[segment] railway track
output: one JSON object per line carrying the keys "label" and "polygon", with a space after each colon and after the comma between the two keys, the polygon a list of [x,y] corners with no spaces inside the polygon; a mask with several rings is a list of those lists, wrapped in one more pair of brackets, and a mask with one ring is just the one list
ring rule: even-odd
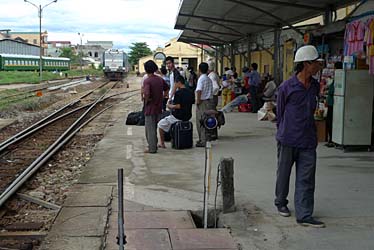
{"label": "railway track", "polygon": [[[28,90],[20,91],[17,90],[17,93],[1,95],[4,94],[0,92],[0,97],[1,97],[0,101],[0,105],[15,103],[23,100],[31,98],[36,97],[36,95],[35,93],[39,91],[44,91],[51,87],[48,86],[45,86],[41,87]],[[56,86],[55,85],[56,89],[48,90],[48,92],[59,90],[58,86],[62,85],[64,84],[60,84]]]}
{"label": "railway track", "polygon": [[[7,249],[34,249],[47,234],[48,226],[57,214],[56,210],[38,207],[33,196],[30,204],[26,202],[24,197],[19,200],[21,187],[23,194],[30,186],[33,191],[36,187],[35,178],[29,179],[43,166],[41,170],[43,176],[50,171],[54,171],[55,165],[50,163],[55,162],[56,158],[50,158],[63,150],[63,154],[58,154],[58,158],[70,151],[75,149],[64,149],[65,145],[71,140],[75,146],[76,140],[73,140],[74,135],[83,127],[102,113],[108,109],[118,101],[122,101],[138,94],[138,90],[120,92],[119,88],[113,95],[112,90],[118,83],[109,81],[102,84],[35,123],[0,143],[0,220],[4,215],[0,233],[0,250]],[[21,220],[13,219],[9,220],[12,216],[18,214],[21,208]],[[95,92],[95,97],[99,93],[104,92],[100,89],[105,89],[105,93],[94,99],[91,94]],[[124,98],[116,99],[111,97],[124,94]],[[41,201],[58,208],[60,207],[48,202],[46,199]],[[42,220],[47,214],[50,214],[47,221]],[[42,215],[39,215],[41,210],[42,208]],[[83,141],[82,145],[86,145]],[[16,193],[18,198],[15,198]],[[40,218],[35,220],[35,217]]]}
{"label": "railway track", "polygon": [[[112,102],[110,98],[116,95],[108,95],[111,90],[116,86],[117,82],[112,85],[106,92],[94,101],[82,106],[78,107],[79,102],[97,89],[108,84],[108,81],[97,88],[65,106],[29,127],[6,140],[0,144],[0,207],[16,192],[18,188],[44,164],[74,136],[81,128],[110,107]],[[119,94],[137,92],[138,90],[119,93]],[[131,95],[125,98],[131,97]]]}

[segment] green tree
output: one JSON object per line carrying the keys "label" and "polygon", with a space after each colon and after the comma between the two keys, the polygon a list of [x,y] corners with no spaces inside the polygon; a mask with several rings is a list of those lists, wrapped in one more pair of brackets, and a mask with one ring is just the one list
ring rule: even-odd
{"label": "green tree", "polygon": [[62,53],[61,52],[60,57],[70,58],[71,59],[71,63],[75,64],[79,62],[79,56],[75,54],[72,48],[68,47],[61,49]]}
{"label": "green tree", "polygon": [[132,43],[132,46],[130,46],[129,59],[129,61],[131,65],[135,65],[137,64],[139,59],[145,56],[153,54],[150,48],[148,46],[146,42],[135,42],[137,43]]}

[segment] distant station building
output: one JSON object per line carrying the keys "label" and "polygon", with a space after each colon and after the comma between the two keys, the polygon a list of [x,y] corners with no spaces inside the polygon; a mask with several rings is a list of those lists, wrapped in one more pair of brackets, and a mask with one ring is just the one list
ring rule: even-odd
{"label": "distant station building", "polygon": [[83,45],[78,45],[76,51],[78,53],[82,52],[84,57],[92,59],[97,62],[102,62],[103,58],[103,53],[107,50],[113,48],[113,41],[88,41]]}
{"label": "distant station building", "polygon": [[0,37],[0,54],[9,54],[26,55],[30,55],[39,56],[40,54],[40,50],[39,46],[34,45],[17,40],[9,39],[10,38],[2,39]]}
{"label": "distant station building", "polygon": [[[195,45],[177,41],[177,37],[172,39],[166,43],[164,48],[157,48],[155,53],[160,52],[164,53],[167,56],[171,56],[174,58],[175,66],[178,67],[183,67],[185,70],[188,66],[192,66],[197,73],[197,66],[203,61],[201,60],[206,61],[214,54],[214,50],[210,47],[205,45],[202,50],[200,45]],[[143,66],[146,61],[150,60],[154,60],[154,53],[152,55],[144,57],[139,59],[138,65],[134,65],[134,70],[144,74],[145,71]],[[156,64],[160,67],[163,63],[163,60],[155,60]]]}
{"label": "distant station building", "polygon": [[[26,43],[38,46],[40,46],[40,33],[38,32],[8,32],[9,37],[10,39],[19,40],[21,39]],[[48,48],[48,43],[47,45],[48,37],[48,33],[47,31],[43,31],[41,37],[42,35],[42,43],[43,51],[43,55],[46,55],[46,52]]]}
{"label": "distant station building", "polygon": [[112,49],[114,45],[113,42],[114,41],[87,41],[85,45],[89,46],[91,45],[100,46],[104,48],[105,50]]}
{"label": "distant station building", "polygon": [[[40,32],[11,32],[9,28],[4,30],[0,30],[0,40],[6,40],[8,41],[3,43],[3,49],[18,52],[13,54],[26,54],[29,48],[33,52],[27,55],[39,55],[40,37]],[[46,51],[48,47],[47,40],[48,36],[48,32],[44,31],[42,34],[42,39],[43,55],[46,55]],[[20,44],[34,45],[28,47]],[[11,41],[19,42],[18,44],[14,43],[11,43]],[[38,52],[35,54],[34,52],[37,48]]]}
{"label": "distant station building", "polygon": [[62,53],[62,49],[71,47],[71,42],[69,41],[48,41],[47,57],[48,56],[57,57]]}

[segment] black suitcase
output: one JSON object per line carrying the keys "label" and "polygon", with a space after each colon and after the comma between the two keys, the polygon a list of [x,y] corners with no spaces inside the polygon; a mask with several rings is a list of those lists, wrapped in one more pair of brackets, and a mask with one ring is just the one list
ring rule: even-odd
{"label": "black suitcase", "polygon": [[183,149],[192,148],[193,146],[193,124],[189,121],[179,121],[172,126],[171,133],[172,141],[171,139],[172,144],[172,148],[177,149]]}
{"label": "black suitcase", "polygon": [[164,141],[166,142],[170,142],[171,140],[171,128],[169,132],[164,132]]}

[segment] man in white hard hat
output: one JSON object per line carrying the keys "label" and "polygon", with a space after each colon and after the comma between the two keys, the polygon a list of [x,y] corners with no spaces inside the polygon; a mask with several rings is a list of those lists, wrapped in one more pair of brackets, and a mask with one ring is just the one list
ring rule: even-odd
{"label": "man in white hard hat", "polygon": [[275,195],[275,204],[280,215],[286,217],[290,216],[290,212],[287,206],[288,202],[287,198],[289,191],[289,185],[290,175],[294,162],[296,166],[295,195],[295,212],[297,223],[304,226],[319,227],[325,227],[325,224],[313,218],[315,182],[316,159],[317,136],[314,118],[314,114],[317,104],[320,87],[319,82],[312,77],[322,69],[323,63],[315,47],[310,45],[306,45],[297,50],[294,61],[296,64],[295,70],[296,74],[281,84],[278,91],[277,104],[277,132],[276,137],[278,145],[278,158],[277,175]]}

